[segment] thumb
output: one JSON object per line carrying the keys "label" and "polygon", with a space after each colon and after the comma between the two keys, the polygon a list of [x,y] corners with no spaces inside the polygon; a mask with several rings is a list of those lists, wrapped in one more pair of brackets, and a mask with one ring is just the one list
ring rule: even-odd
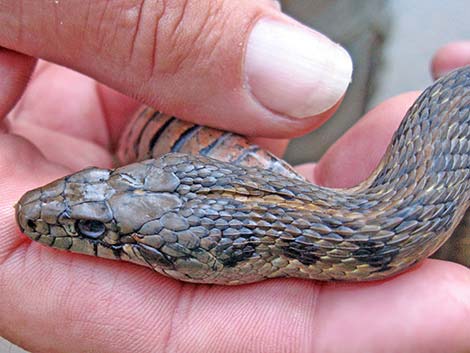
{"label": "thumb", "polygon": [[29,55],[43,58],[78,70],[120,91],[167,113],[189,120],[250,135],[260,135],[268,137],[284,137],[297,135],[325,120],[344,93],[350,81],[352,68],[350,57],[345,50],[322,35],[302,25],[280,12],[271,0],[258,1],[246,0],[158,0],[96,1],[4,0],[0,6],[0,19],[4,25],[0,34],[0,45]]}

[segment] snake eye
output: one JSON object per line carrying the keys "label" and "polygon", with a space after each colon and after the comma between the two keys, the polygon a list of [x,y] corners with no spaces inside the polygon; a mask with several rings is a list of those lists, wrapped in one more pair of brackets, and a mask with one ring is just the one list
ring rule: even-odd
{"label": "snake eye", "polygon": [[82,220],[84,219],[77,221],[77,225],[78,233],[83,236],[94,239],[97,239],[105,233],[106,228],[104,224],[102,222],[94,220]]}

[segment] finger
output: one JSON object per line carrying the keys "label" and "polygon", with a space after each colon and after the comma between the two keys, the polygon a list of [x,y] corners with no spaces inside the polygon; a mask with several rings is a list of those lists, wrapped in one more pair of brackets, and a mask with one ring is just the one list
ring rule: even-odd
{"label": "finger", "polygon": [[72,170],[77,170],[92,165],[107,167],[112,165],[112,157],[109,151],[110,140],[107,126],[103,114],[110,113],[102,109],[95,82],[89,78],[67,69],[47,63],[40,62],[25,93],[18,104],[8,116],[8,130],[29,140],[46,156],[49,161],[61,164]]}
{"label": "finger", "polygon": [[60,132],[26,123],[19,122],[10,125],[9,131],[13,133],[26,138],[36,146],[47,159],[49,161],[63,166],[71,171],[77,171],[90,166],[97,166],[109,168],[113,165],[112,160],[112,155],[104,148],[92,142],[88,141]]}
{"label": "finger", "polygon": [[306,179],[314,184],[321,184],[314,178],[315,176],[314,170],[318,164],[314,163],[303,163],[305,164],[297,165],[295,166],[295,170],[301,175],[305,177]]}
{"label": "finger", "polygon": [[[50,163],[35,146],[28,141],[18,136],[2,133],[0,136],[0,188],[2,188],[2,199],[0,203],[0,234],[0,266],[18,246],[26,241],[29,242],[24,236],[20,236],[19,232],[15,223],[14,211],[13,207],[21,195],[28,190],[35,188],[69,172],[70,171],[57,165]],[[0,310],[4,309],[0,304]],[[2,277],[0,272],[0,282]]]}
{"label": "finger", "polygon": [[434,78],[436,79],[457,68],[470,64],[470,41],[462,41],[450,43],[438,49],[434,56],[432,60],[431,67],[431,71]]}
{"label": "finger", "polygon": [[314,173],[309,178],[321,185],[332,187],[349,187],[354,186],[368,177],[376,167],[382,158],[391,140],[393,134],[404,117],[407,110],[418,96],[418,92],[412,92],[395,97],[386,101],[369,112],[352,128],[341,137],[335,144],[330,147],[314,169],[309,172]]}
{"label": "finger", "polygon": [[[13,120],[21,120],[57,131],[73,135],[79,138],[86,138],[106,147],[109,142],[106,126],[102,120],[99,102],[96,93],[96,87],[94,81],[71,70],[44,62],[40,62],[31,82],[17,109],[12,112]],[[72,116],[75,115],[81,119]]]}
{"label": "finger", "polygon": [[31,57],[9,50],[0,48],[0,93],[0,118],[4,117],[13,107],[21,96],[28,82],[35,65],[35,59]]}
{"label": "finger", "polygon": [[[427,260],[423,265],[391,280],[362,285],[348,284],[330,284],[323,287],[317,306],[315,326],[311,328],[316,334],[312,351],[353,352],[465,352],[470,349],[470,337],[468,333],[469,326],[468,322],[470,306],[470,271],[462,266],[435,260]],[[341,338],[337,339],[340,332]]]}
{"label": "finger", "polygon": [[[111,156],[108,152],[109,146],[112,151],[127,121],[140,105],[138,102],[84,76],[63,67],[40,61],[29,85],[19,103],[11,113],[8,120],[9,131],[22,136],[33,142],[49,160],[63,165],[72,170],[77,170],[92,165],[107,167],[111,166]],[[288,140],[260,138],[250,138],[251,143],[256,144],[280,156],[284,153]],[[112,119],[113,125],[107,126],[108,119]]]}
{"label": "finger", "polygon": [[121,93],[102,84],[97,83],[97,92],[103,116],[107,124],[112,150],[113,150],[119,140],[124,129],[129,122],[129,118],[136,112],[141,105],[139,102]]}
{"label": "finger", "polygon": [[[0,35],[0,45],[43,58],[77,69],[122,92],[168,113],[189,120],[246,134],[270,137],[283,137],[297,135],[317,125],[330,115],[349,84],[352,68],[350,57],[345,50],[320,34],[305,27],[278,11],[271,1],[185,1],[107,1],[93,2],[34,0],[23,1],[7,0],[0,10],[0,17],[6,25]],[[40,36],[25,36],[21,33],[40,33]]]}

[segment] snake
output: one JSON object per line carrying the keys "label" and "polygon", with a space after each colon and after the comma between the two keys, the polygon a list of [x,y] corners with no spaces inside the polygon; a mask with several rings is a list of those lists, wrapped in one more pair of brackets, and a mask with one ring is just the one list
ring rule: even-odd
{"label": "snake", "polygon": [[470,66],[450,72],[426,88],[407,112],[379,165],[365,181],[352,188],[335,189],[315,185],[307,181],[285,162],[236,134],[186,122],[148,107],[142,107],[123,133],[116,155],[121,166],[111,169],[90,167],[25,193],[16,205],[16,220],[22,232],[34,241],[53,248],[109,259],[126,261],[149,268],[157,273],[186,282],[231,285],[255,282],[275,277],[291,277],[327,281],[365,281],[385,279],[401,273],[433,254],[450,236],[461,220],[469,204],[470,184]]}

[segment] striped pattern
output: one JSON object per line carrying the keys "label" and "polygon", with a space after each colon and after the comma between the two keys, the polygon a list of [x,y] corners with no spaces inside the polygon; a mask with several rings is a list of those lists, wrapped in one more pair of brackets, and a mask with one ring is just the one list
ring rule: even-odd
{"label": "striped pattern", "polygon": [[127,130],[123,133],[117,155],[119,164],[123,165],[152,158],[157,158],[169,152],[177,152],[204,156],[242,166],[257,166],[289,177],[302,178],[286,163],[270,153],[263,150],[256,146],[249,143],[246,138],[232,133],[190,123],[156,111],[145,106],[135,117],[133,122],[128,125]]}

